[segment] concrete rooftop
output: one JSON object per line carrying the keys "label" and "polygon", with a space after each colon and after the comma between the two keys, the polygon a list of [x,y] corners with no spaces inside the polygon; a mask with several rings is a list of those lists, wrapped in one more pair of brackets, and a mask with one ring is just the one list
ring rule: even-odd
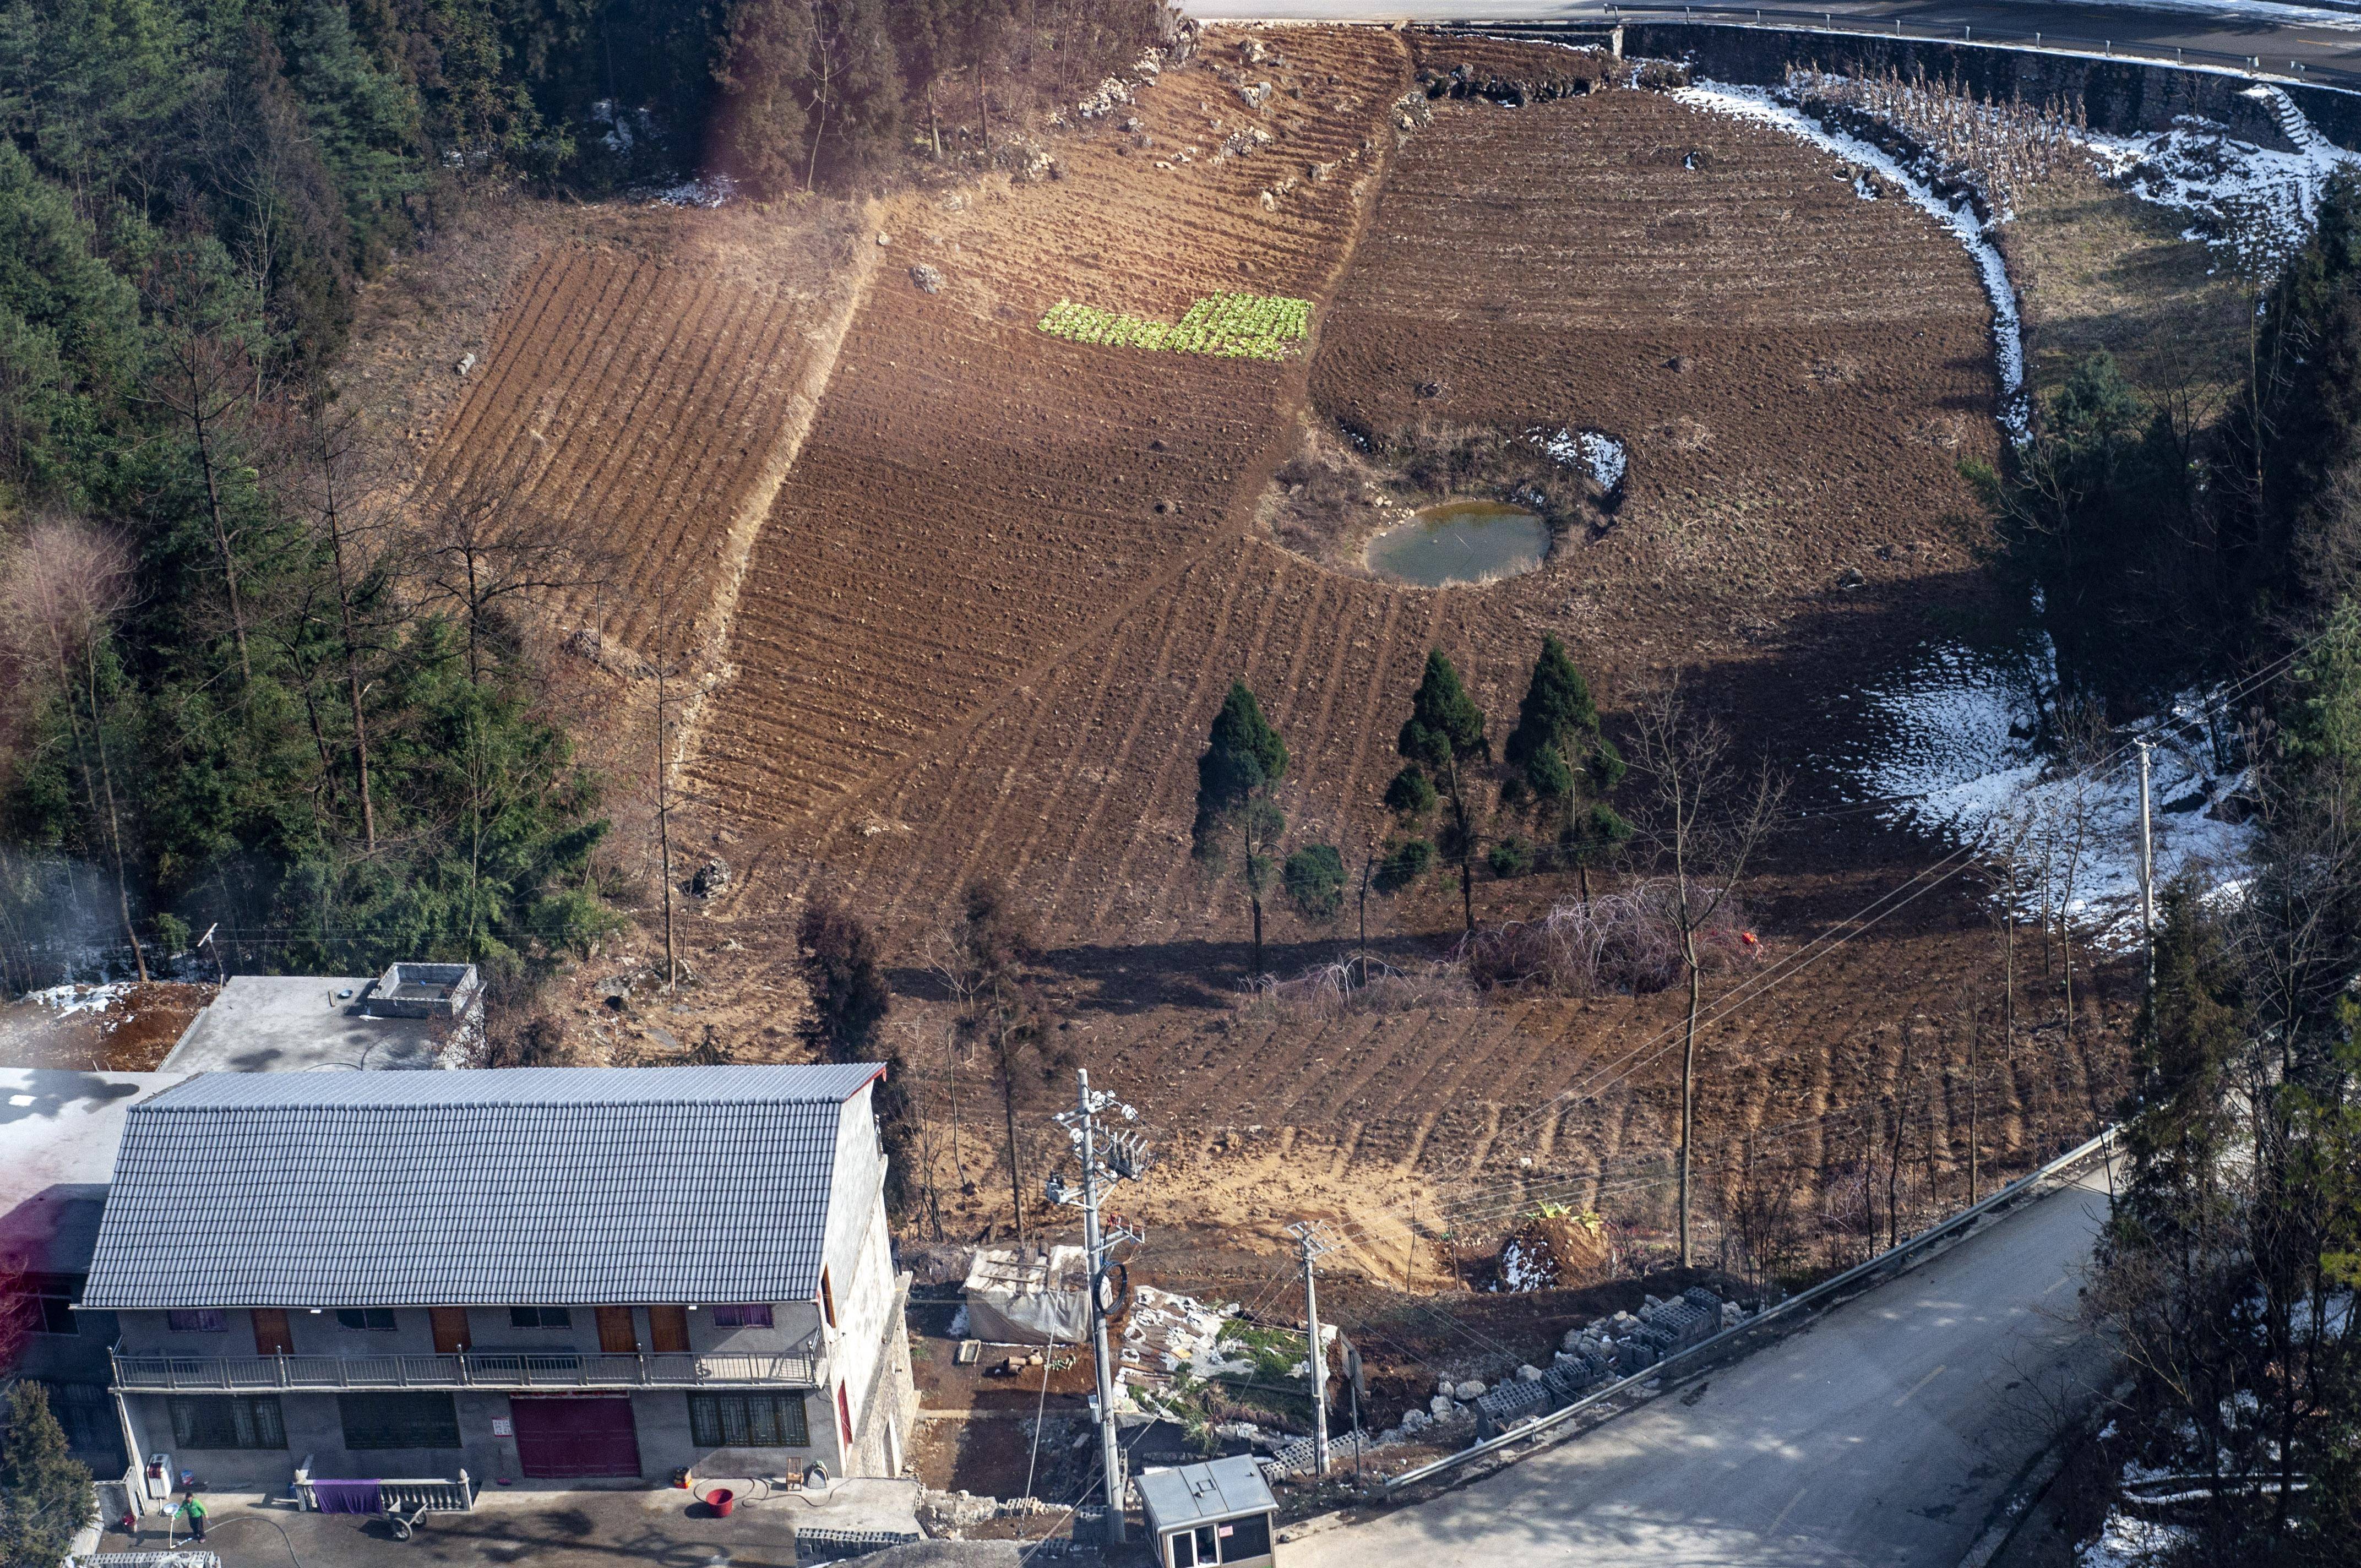
{"label": "concrete rooftop", "polygon": [[0,1265],[38,1272],[80,1273],[87,1266],[111,1177],[126,1114],[132,1104],[182,1080],[183,1072],[112,1073],[59,1069],[0,1069]]}
{"label": "concrete rooftop", "polygon": [[374,977],[233,976],[191,1024],[160,1067],[173,1072],[432,1069],[441,1066],[455,1026],[445,1019],[367,1016],[360,1008],[376,982]]}

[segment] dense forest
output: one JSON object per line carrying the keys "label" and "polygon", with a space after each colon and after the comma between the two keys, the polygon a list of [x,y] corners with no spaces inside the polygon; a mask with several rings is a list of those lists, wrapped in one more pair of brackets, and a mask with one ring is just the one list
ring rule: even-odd
{"label": "dense forest", "polygon": [[233,967],[368,972],[392,956],[464,956],[512,974],[587,940],[614,918],[595,870],[601,790],[548,711],[517,617],[537,566],[489,502],[418,509],[379,493],[368,439],[337,401],[335,373],[363,281],[434,232],[441,212],[494,191],[597,196],[694,172],[733,172],[765,193],[852,191],[935,162],[977,168],[1029,114],[1153,41],[1162,13],[1148,0],[5,0],[0,8],[0,975],[13,989],[56,980],[68,960],[145,972],[209,927]]}
{"label": "dense forest", "polygon": [[2328,188],[2316,234],[2258,302],[2249,379],[2222,417],[2197,422],[2173,396],[2131,386],[2109,360],[2090,360],[2038,410],[2036,438],[2003,476],[1978,471],[2004,539],[2004,566],[2033,588],[2059,654],[2058,706],[2132,716],[2192,682],[2233,681],[2235,733],[2224,748],[2257,830],[2250,866],[2193,869],[2163,894],[2154,990],[2140,1019],[2136,1091],[2124,1110],[2129,1160],[2086,1296],[2092,1313],[2116,1335],[2133,1377],[2115,1432],[2153,1474],[2179,1479],[2190,1563],[2346,1563],[2361,1529],[2361,182],[2344,173]]}

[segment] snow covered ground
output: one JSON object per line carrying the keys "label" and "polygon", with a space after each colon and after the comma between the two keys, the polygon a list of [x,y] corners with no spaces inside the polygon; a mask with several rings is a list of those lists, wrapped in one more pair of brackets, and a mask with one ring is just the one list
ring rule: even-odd
{"label": "snow covered ground", "polygon": [[106,1012],[113,1003],[129,993],[133,981],[115,981],[97,985],[67,983],[29,993],[27,1000],[55,1011],[61,1018],[82,1013],[99,1014]]}
{"label": "snow covered ground", "polygon": [[2078,768],[2039,753],[2033,740],[2039,718],[2034,683],[2050,674],[2046,640],[2038,640],[2019,657],[2002,659],[1951,643],[1928,645],[1917,660],[1893,676],[1839,700],[1857,709],[1836,726],[1853,740],[1823,758],[1861,808],[1951,844],[2018,845],[2022,912],[2061,911],[2103,943],[2128,944],[2138,931],[2138,735],[2153,742],[2151,789],[2158,887],[2191,862],[2204,862],[2224,879],[2235,878],[2246,856],[2252,830],[2207,813],[2240,780],[2218,768],[2203,719],[2205,700],[2191,693],[2164,716],[2112,736],[2095,764]]}
{"label": "snow covered ground", "polygon": [[2077,1554],[2078,1568],[2147,1568],[2163,1562],[2191,1540],[2189,1532],[2180,1527],[2137,1519],[2120,1510],[2111,1510],[2097,1539],[2082,1544]]}
{"label": "snow covered ground", "polygon": [[2213,246],[2250,277],[2266,277],[2307,240],[2316,219],[2321,195],[2330,177],[2341,167],[2361,167],[2361,157],[2341,149],[2318,134],[2284,93],[2260,85],[2245,92],[2272,113],[2299,151],[2280,151],[2237,140],[2220,124],[2182,115],[2169,132],[2119,137],[2091,133],[2086,138],[2093,160],[2103,172],[2143,201],[2188,214],[2195,221],[2183,237]]}
{"label": "snow covered ground", "polygon": [[2190,15],[2248,26],[2308,28],[2361,32],[2361,15],[2352,10],[2275,3],[2271,0],[2086,0],[2090,4],[2145,12]]}
{"label": "snow covered ground", "polygon": [[[1963,203],[1955,208],[1887,152],[1861,139],[1827,128],[1766,88],[1722,83],[1698,78],[1690,86],[1675,90],[1672,96],[1692,107],[1771,126],[1855,164],[1876,170],[1957,237],[1973,259],[1994,313],[1993,331],[1995,354],[2003,392],[1999,420],[2012,440],[2023,440],[2028,432],[2023,389],[2025,363],[2020,313],[2004,263],[1973,210]],[[1875,199],[1877,192],[1856,181],[1856,191],[1865,199]]]}
{"label": "snow covered ground", "polygon": [[1545,455],[1563,466],[1583,468],[1601,489],[1610,496],[1621,486],[1628,471],[1628,452],[1620,440],[1598,431],[1540,427],[1528,432],[1528,438],[1540,446]]}

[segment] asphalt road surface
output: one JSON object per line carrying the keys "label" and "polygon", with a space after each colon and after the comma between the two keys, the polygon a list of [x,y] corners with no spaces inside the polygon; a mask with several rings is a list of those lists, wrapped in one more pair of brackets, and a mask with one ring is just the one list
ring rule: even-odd
{"label": "asphalt road surface", "polygon": [[[2026,47],[2038,35],[2043,45],[2094,54],[2105,50],[2169,62],[2180,49],[2187,63],[2228,67],[2258,57],[2261,74],[2361,90],[2361,5],[2278,5],[2266,0],[1774,0],[1760,12],[1764,23],[1837,31],[1938,39]],[[1461,21],[1603,24],[1678,21],[1681,5],[1611,5],[1603,0],[1183,0],[1183,8],[1198,17],[1431,22]],[[1747,22],[1755,15],[1752,5],[1696,5],[1695,21]]]}
{"label": "asphalt road surface", "polygon": [[1956,1568],[2004,1491],[2046,1445],[2062,1409],[2081,1409],[2107,1365],[2103,1348],[2075,1322],[2081,1276],[2107,1203],[2103,1171],[2001,1219],[1927,1264],[1836,1310],[1796,1334],[1689,1387],[1428,1502],[1287,1545],[1287,1567],[1503,1568],[1533,1563],[1614,1564],[1616,1568]]}

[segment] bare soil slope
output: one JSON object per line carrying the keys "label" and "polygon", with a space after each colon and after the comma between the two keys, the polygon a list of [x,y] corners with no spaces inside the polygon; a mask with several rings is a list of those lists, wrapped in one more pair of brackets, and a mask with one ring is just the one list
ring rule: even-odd
{"label": "bare soil slope", "polygon": [[[1427,648],[1448,649],[1503,731],[1542,632],[1563,635],[1610,707],[1677,669],[1757,738],[1807,737],[1826,699],[1982,592],[1959,457],[1995,451],[1990,310],[1957,244],[1903,200],[1863,198],[1840,165],[1785,137],[1630,89],[1504,107],[1454,99],[1397,149],[1390,115],[1412,66],[1390,33],[1283,29],[1267,110],[1246,113],[1229,81],[1198,64],[1143,93],[1138,134],[1097,126],[1060,141],[1060,179],[899,204],[829,391],[755,545],[693,773],[702,820],[742,877],[693,940],[739,974],[783,980],[799,894],[821,880],[884,920],[895,950],[915,963],[965,879],[997,874],[1042,914],[1082,1056],[1149,1110],[1171,1162],[1155,1198],[1212,1251],[1254,1245],[1284,1216],[1328,1213],[1356,1234],[1365,1265],[1445,1247],[1431,1221],[1412,1243],[1410,1209],[1455,1190],[1509,1211],[1540,1191],[1590,1202],[1644,1178],[1658,1207],[1677,1065],[1659,1049],[1672,999],[1534,1000],[1330,1020],[1241,1016],[1229,1004],[1241,913],[1187,856],[1195,753],[1229,680],[1252,683],[1293,751],[1286,805],[1301,836],[1356,847],[1375,831],[1394,731]],[[1792,992],[1716,1029],[1704,1126],[1722,1159],[1748,1133],[1815,1202],[1870,1168],[1878,1126],[1906,1124],[1910,1192],[1957,1197],[1971,1113],[1995,1165],[2064,1135],[2111,1096],[2119,1047],[2086,1025],[1982,1065],[1971,1113],[1957,1001],[1989,994],[1996,948],[1973,905],[1947,893],[1842,951]],[[1631,472],[1612,529],[1563,543],[1540,573],[1482,589],[1425,590],[1334,574],[1254,532],[1269,475],[1312,421],[1389,428],[1426,416],[1504,429],[1601,428],[1627,444]],[[1224,287],[1314,299],[1313,352],[1283,367],[1060,343],[1034,324],[1060,299],[1165,317]],[[1927,857],[1856,819],[1798,834],[1756,912],[1776,951],[1887,890]],[[946,1200],[951,1224],[1005,1215],[980,1068],[962,1069],[971,1193]],[[668,1037],[705,1022],[760,1050],[789,1050],[768,996],[747,1007],[675,1003]],[[906,996],[898,1013],[937,1132],[950,1094],[935,1012]],[[1375,916],[1392,938],[1448,930],[1456,898],[1428,888]],[[1541,878],[1484,891],[1493,919],[1563,891]],[[1292,962],[1327,957],[1334,936],[1279,920]],[[1275,139],[1238,157],[1210,154],[1246,124]],[[1235,35],[1213,33],[1207,59],[1238,60]]]}
{"label": "bare soil slope", "polygon": [[[1543,630],[1559,631],[1611,696],[1668,668],[1744,661],[1779,690],[1857,663],[1869,644],[1907,641],[1970,565],[1957,456],[1993,450],[1989,315],[1965,255],[1905,203],[1861,200],[1830,159],[1771,131],[1694,112],[1652,93],[1618,91],[1510,109],[1449,100],[1400,153],[1350,275],[1318,323],[1310,415],[1397,425],[1430,410],[1505,429],[1597,425],[1626,440],[1633,465],[1618,524],[1598,543],[1567,542],[1539,574],[1479,590],[1427,591],[1334,575],[1245,532],[1248,504],[1298,417],[1285,369],[1054,342],[1031,330],[1031,311],[1070,294],[1065,257],[1132,256],[1145,279],[1196,275],[1160,299],[1093,278],[1100,300],[1167,310],[1246,257],[1258,286],[1315,291],[1350,236],[1341,177],[1332,222],[1290,223],[1303,246],[1279,272],[1252,203],[1207,203],[1203,227],[1166,263],[1141,231],[1109,232],[1130,204],[1249,172],[1154,175],[1080,158],[1061,185],[1013,192],[934,251],[973,289],[1026,300],[1006,320],[896,286],[882,287],[854,326],[843,368],[758,552],[731,657],[741,672],[698,768],[720,822],[761,845],[741,916],[776,910],[818,864],[896,923],[928,925],[964,879],[989,871],[1023,890],[1061,935],[1163,939],[1210,933],[1216,907],[1185,855],[1196,748],[1230,678],[1253,684],[1292,748],[1289,806],[1303,835],[1354,845],[1373,829],[1393,730],[1427,648],[1448,649],[1502,724]],[[1032,209],[1071,202],[1092,216],[1044,235]],[[1323,46],[1378,61],[1386,35],[1350,33]],[[1836,587],[1849,565],[1872,583],[1854,596]],[[1193,98],[1186,72],[1156,93]]]}
{"label": "bare soil slope", "polygon": [[578,575],[597,581],[566,590],[545,608],[563,624],[588,627],[636,652],[680,655],[717,637],[754,526],[785,469],[774,455],[797,406],[814,402],[833,348],[827,316],[863,273],[825,233],[766,236],[759,215],[653,214],[634,246],[578,239],[549,245],[521,269],[427,468],[429,496],[480,481],[518,494],[523,505],[569,522],[591,560]]}
{"label": "bare soil slope", "polygon": [[[1289,37],[1283,92],[1256,112],[1202,67],[1176,73],[1141,95],[1138,137],[1106,129],[1060,143],[1061,179],[902,204],[885,225],[895,263],[934,267],[945,280],[939,294],[889,275],[856,318],[825,406],[756,548],[729,656],[739,671],[695,768],[709,806],[750,835],[790,828],[781,847],[834,857],[863,813],[893,812],[899,770],[956,755],[970,729],[1076,650],[1153,614],[1224,532],[1267,472],[1273,433],[1300,392],[1301,366],[1080,346],[1040,334],[1036,322],[1062,299],[1175,320],[1194,299],[1226,289],[1322,298],[1334,287],[1372,179],[1386,108],[1407,80],[1402,45],[1390,33],[1358,29]],[[1272,138],[1261,149],[1216,159],[1214,148],[1249,126]],[[976,798],[968,780],[947,810]]]}

